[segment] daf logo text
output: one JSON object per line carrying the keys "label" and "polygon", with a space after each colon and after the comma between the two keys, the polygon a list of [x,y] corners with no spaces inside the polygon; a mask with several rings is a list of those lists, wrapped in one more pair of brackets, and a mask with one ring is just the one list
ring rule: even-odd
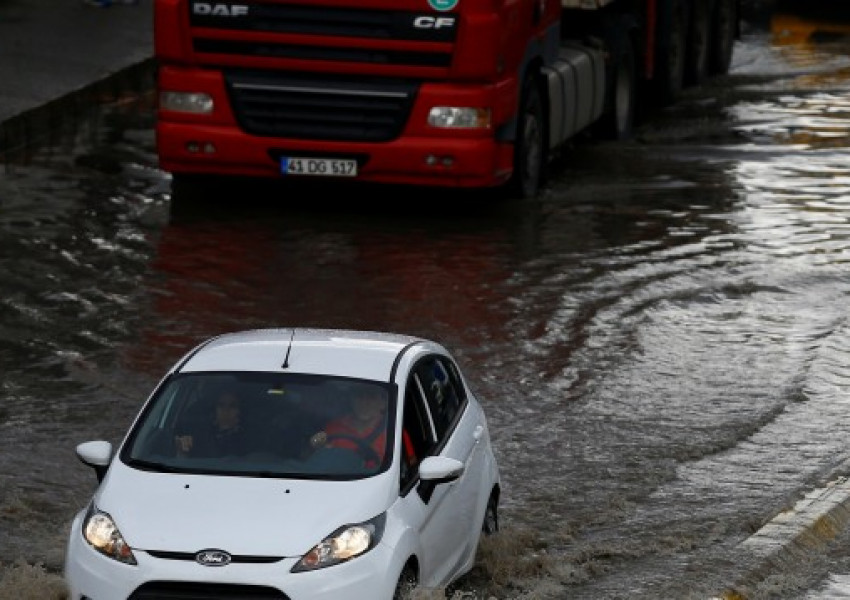
{"label": "daf logo text", "polygon": [[426,15],[415,17],[413,24],[414,28],[419,29],[442,29],[451,28],[455,27],[456,17],[437,17]]}
{"label": "daf logo text", "polygon": [[248,5],[220,3],[194,2],[192,9],[193,13],[197,15],[209,16],[232,17],[240,17],[247,16],[249,12]]}

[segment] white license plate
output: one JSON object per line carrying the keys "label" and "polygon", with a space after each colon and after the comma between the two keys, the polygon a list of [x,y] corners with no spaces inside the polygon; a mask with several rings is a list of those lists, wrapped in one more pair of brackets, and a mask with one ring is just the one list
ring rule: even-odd
{"label": "white license plate", "polygon": [[340,159],[300,157],[281,157],[280,162],[281,172],[285,175],[306,175],[340,177],[355,177],[357,174],[357,162],[353,159]]}

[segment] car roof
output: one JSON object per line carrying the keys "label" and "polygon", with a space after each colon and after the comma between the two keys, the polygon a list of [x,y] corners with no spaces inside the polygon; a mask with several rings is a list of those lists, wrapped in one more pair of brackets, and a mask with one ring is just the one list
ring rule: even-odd
{"label": "car roof", "polygon": [[275,328],[243,331],[224,334],[210,339],[195,348],[173,370],[180,372],[236,371],[311,373],[388,381],[398,357],[403,350],[413,344],[420,344],[432,350],[440,349],[439,345],[419,337],[394,333],[343,329]]}

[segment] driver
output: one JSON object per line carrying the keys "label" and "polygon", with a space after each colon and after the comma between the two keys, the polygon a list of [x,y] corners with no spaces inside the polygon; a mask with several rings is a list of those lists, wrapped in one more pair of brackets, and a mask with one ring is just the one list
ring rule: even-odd
{"label": "driver", "polygon": [[178,455],[187,456],[217,457],[242,454],[246,451],[248,440],[245,430],[241,426],[241,418],[242,400],[235,388],[228,387],[221,390],[211,406],[202,406],[210,412],[176,436],[175,441]]}
{"label": "driver", "polygon": [[351,405],[351,409],[348,413],[329,422],[324,430],[312,435],[311,444],[317,448],[321,446],[349,449],[363,455],[365,468],[377,468],[384,458],[386,447],[386,422],[387,400],[385,392],[382,388],[372,385],[361,385],[355,390]]}

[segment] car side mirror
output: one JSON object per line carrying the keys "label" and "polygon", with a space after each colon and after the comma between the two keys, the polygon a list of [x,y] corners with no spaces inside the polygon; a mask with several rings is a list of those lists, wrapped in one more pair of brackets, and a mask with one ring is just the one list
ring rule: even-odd
{"label": "car side mirror", "polygon": [[429,456],[424,459],[419,466],[419,475],[421,480],[431,482],[435,484],[446,483],[458,479],[464,471],[464,463],[454,459],[438,456]]}
{"label": "car side mirror", "polygon": [[94,469],[98,482],[102,482],[112,457],[112,443],[105,441],[90,441],[79,444],[76,448],[77,457],[86,465]]}
{"label": "car side mirror", "polygon": [[464,463],[454,459],[437,456],[431,456],[424,459],[418,467],[420,482],[417,488],[417,492],[424,502],[427,504],[430,500],[435,488],[438,484],[447,483],[458,479],[464,471]]}

